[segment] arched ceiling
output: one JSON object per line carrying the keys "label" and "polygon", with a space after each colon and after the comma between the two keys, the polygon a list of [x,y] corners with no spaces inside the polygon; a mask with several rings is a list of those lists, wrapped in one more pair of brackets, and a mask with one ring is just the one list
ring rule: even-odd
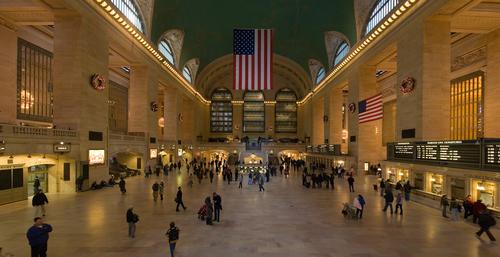
{"label": "arched ceiling", "polygon": [[353,0],[222,0],[212,1],[190,0],[156,0],[152,25],[152,39],[157,41],[165,31],[172,29],[184,30],[185,36],[179,68],[188,60],[194,58],[200,58],[200,72],[207,65],[219,57],[232,53],[232,33],[234,28],[271,28],[275,30],[274,45],[274,52],[291,59],[308,71],[308,60],[312,58],[319,60],[327,67],[328,58],[325,46],[324,33],[328,31],[337,31],[346,35],[352,43],[356,41],[356,30],[354,13]]}

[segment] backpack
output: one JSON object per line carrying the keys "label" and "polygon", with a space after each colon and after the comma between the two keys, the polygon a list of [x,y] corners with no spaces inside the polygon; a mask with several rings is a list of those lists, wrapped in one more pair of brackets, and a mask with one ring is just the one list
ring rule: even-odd
{"label": "backpack", "polygon": [[174,241],[179,239],[179,230],[175,227],[173,228],[168,230],[167,233],[167,234],[169,241]]}

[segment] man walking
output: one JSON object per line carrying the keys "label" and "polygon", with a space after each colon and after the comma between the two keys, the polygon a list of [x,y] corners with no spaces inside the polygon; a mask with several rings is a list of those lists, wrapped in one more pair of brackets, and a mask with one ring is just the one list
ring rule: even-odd
{"label": "man walking", "polygon": [[168,237],[171,256],[172,257],[174,257],[174,252],[176,244],[176,243],[179,239],[179,234],[180,230],[176,227],[174,222],[172,222],[171,221],[169,230],[166,232],[166,236]]}
{"label": "man walking", "polygon": [[128,224],[128,236],[132,238],[135,238],[136,224],[139,220],[139,216],[137,214],[133,212],[133,207],[131,207],[127,210],[126,217],[126,221]]}
{"label": "man walking", "polygon": [[265,191],[264,186],[263,188],[264,183],[264,179],[262,175],[260,175],[259,178],[259,183],[258,181],[259,187],[259,192],[261,191]]}
{"label": "man walking", "polygon": [[156,182],[152,185],[153,197],[155,202],[156,202],[159,194],[159,186],[158,182]]}
{"label": "man walking", "polygon": [[387,189],[385,195],[384,194],[385,201],[385,205],[383,209],[384,212],[386,212],[388,207],[390,207],[390,213],[393,214],[393,208],[392,203],[394,199],[393,193],[391,189]]}
{"label": "man walking", "polygon": [[159,190],[160,200],[163,201],[164,191],[164,186],[165,188],[164,183],[162,180],[159,185]]}
{"label": "man walking", "polygon": [[49,233],[52,232],[52,226],[43,222],[43,219],[37,216],[34,220],[34,225],[28,229],[27,233],[27,237],[29,241],[31,248],[31,257],[46,257],[47,248],[47,244],[49,237]]}
{"label": "man walking", "polygon": [[400,215],[403,215],[403,208],[402,206],[403,198],[401,194],[402,193],[398,191],[396,199],[396,204],[395,213],[397,214],[399,208],[400,212]]}
{"label": "man walking", "polygon": [[442,209],[442,216],[446,218],[448,218],[447,213],[447,209],[449,205],[449,201],[446,194],[441,197],[440,205]]}
{"label": "man walking", "polygon": [[126,192],[126,190],[125,185],[126,185],[125,181],[121,176],[119,183],[119,187],[122,194],[125,194]]}
{"label": "man walking", "polygon": [[222,210],[222,206],[221,202],[222,200],[220,195],[219,195],[215,192],[213,192],[214,211],[214,220],[218,222],[220,222],[220,211]]}
{"label": "man walking", "polygon": [[46,212],[45,208],[45,204],[48,204],[48,199],[44,193],[39,189],[36,193],[32,199],[32,204],[35,208],[35,217],[44,216],[45,216]]}
{"label": "man walking", "polygon": [[243,174],[240,174],[239,179],[239,186],[237,187],[242,188],[243,180],[244,177]]}
{"label": "man walking", "polygon": [[352,175],[350,175],[348,179],[349,189],[350,192],[355,192],[354,189],[354,179]]}
{"label": "man walking", "polygon": [[186,207],[185,207],[183,202],[182,195],[181,187],[178,187],[178,190],[175,201],[177,204],[176,208],[176,212],[179,212],[179,206],[182,206],[185,211],[186,209]]}
{"label": "man walking", "polygon": [[486,232],[487,235],[491,241],[496,241],[495,237],[492,234],[489,230],[492,226],[496,225],[496,221],[494,217],[490,214],[488,210],[482,210],[479,215],[478,220],[478,224],[479,222],[480,229],[476,234],[478,238],[482,235],[483,232]]}

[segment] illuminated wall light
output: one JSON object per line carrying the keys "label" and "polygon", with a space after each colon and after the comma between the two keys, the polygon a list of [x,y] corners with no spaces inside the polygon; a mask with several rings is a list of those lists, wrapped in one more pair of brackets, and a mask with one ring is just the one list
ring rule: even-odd
{"label": "illuminated wall light", "polygon": [[387,21],[386,20],[383,24],[383,25],[388,26],[391,24]]}
{"label": "illuminated wall light", "polygon": [[106,2],[102,2],[100,5],[103,7],[106,7],[108,4]]}
{"label": "illuminated wall light", "polygon": [[379,35],[380,33],[378,31],[374,31],[375,36]]}
{"label": "illuminated wall light", "polygon": [[104,0],[96,0],[97,3],[100,3]]}
{"label": "illuminated wall light", "polygon": [[390,23],[392,23],[394,21],[390,16],[387,21]]}
{"label": "illuminated wall light", "polygon": [[391,18],[395,20],[399,17],[395,14],[392,14]]}
{"label": "illuminated wall light", "polygon": [[120,15],[119,14],[115,14],[114,18],[116,19],[120,18]]}
{"label": "illuminated wall light", "polygon": [[373,33],[372,36],[371,34],[368,39],[370,42],[373,38],[373,35],[372,37]]}
{"label": "illuminated wall light", "polygon": [[117,20],[120,24],[121,22],[123,26],[124,25],[127,23],[122,23],[124,21],[123,18],[120,18]]}
{"label": "illuminated wall light", "polygon": [[112,10],[111,6],[108,6],[104,9],[108,12],[110,12]]}
{"label": "illuminated wall light", "polygon": [[109,13],[111,14],[109,15],[113,15],[112,16],[116,14],[116,11],[115,10],[111,10]]}
{"label": "illuminated wall light", "polygon": [[378,28],[377,31],[381,33],[383,30],[382,28]]}
{"label": "illuminated wall light", "polygon": [[400,10],[396,10],[395,14],[398,16],[400,16],[402,14]]}
{"label": "illuminated wall light", "polygon": [[404,6],[408,8],[409,7],[411,6],[411,3],[408,1],[404,3]]}
{"label": "illuminated wall light", "polygon": [[142,43],[143,39],[142,36],[138,35],[140,36],[136,39],[141,40]]}
{"label": "illuminated wall light", "polygon": [[[125,29],[129,29],[130,27],[130,26],[128,23],[127,25],[125,21]],[[123,22],[122,25],[124,25]]]}
{"label": "illuminated wall light", "polygon": [[405,5],[401,6],[399,10],[402,12],[406,11],[406,7],[404,6]]}
{"label": "illuminated wall light", "polygon": [[412,3],[415,3],[417,1],[415,0],[408,0]]}

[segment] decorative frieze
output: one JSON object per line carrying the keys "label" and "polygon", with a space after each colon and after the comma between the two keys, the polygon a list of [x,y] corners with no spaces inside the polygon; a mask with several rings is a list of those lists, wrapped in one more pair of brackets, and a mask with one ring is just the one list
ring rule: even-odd
{"label": "decorative frieze", "polygon": [[456,71],[463,68],[478,62],[486,59],[486,47],[482,47],[467,53],[460,56],[455,57],[452,61],[451,69],[452,71]]}

